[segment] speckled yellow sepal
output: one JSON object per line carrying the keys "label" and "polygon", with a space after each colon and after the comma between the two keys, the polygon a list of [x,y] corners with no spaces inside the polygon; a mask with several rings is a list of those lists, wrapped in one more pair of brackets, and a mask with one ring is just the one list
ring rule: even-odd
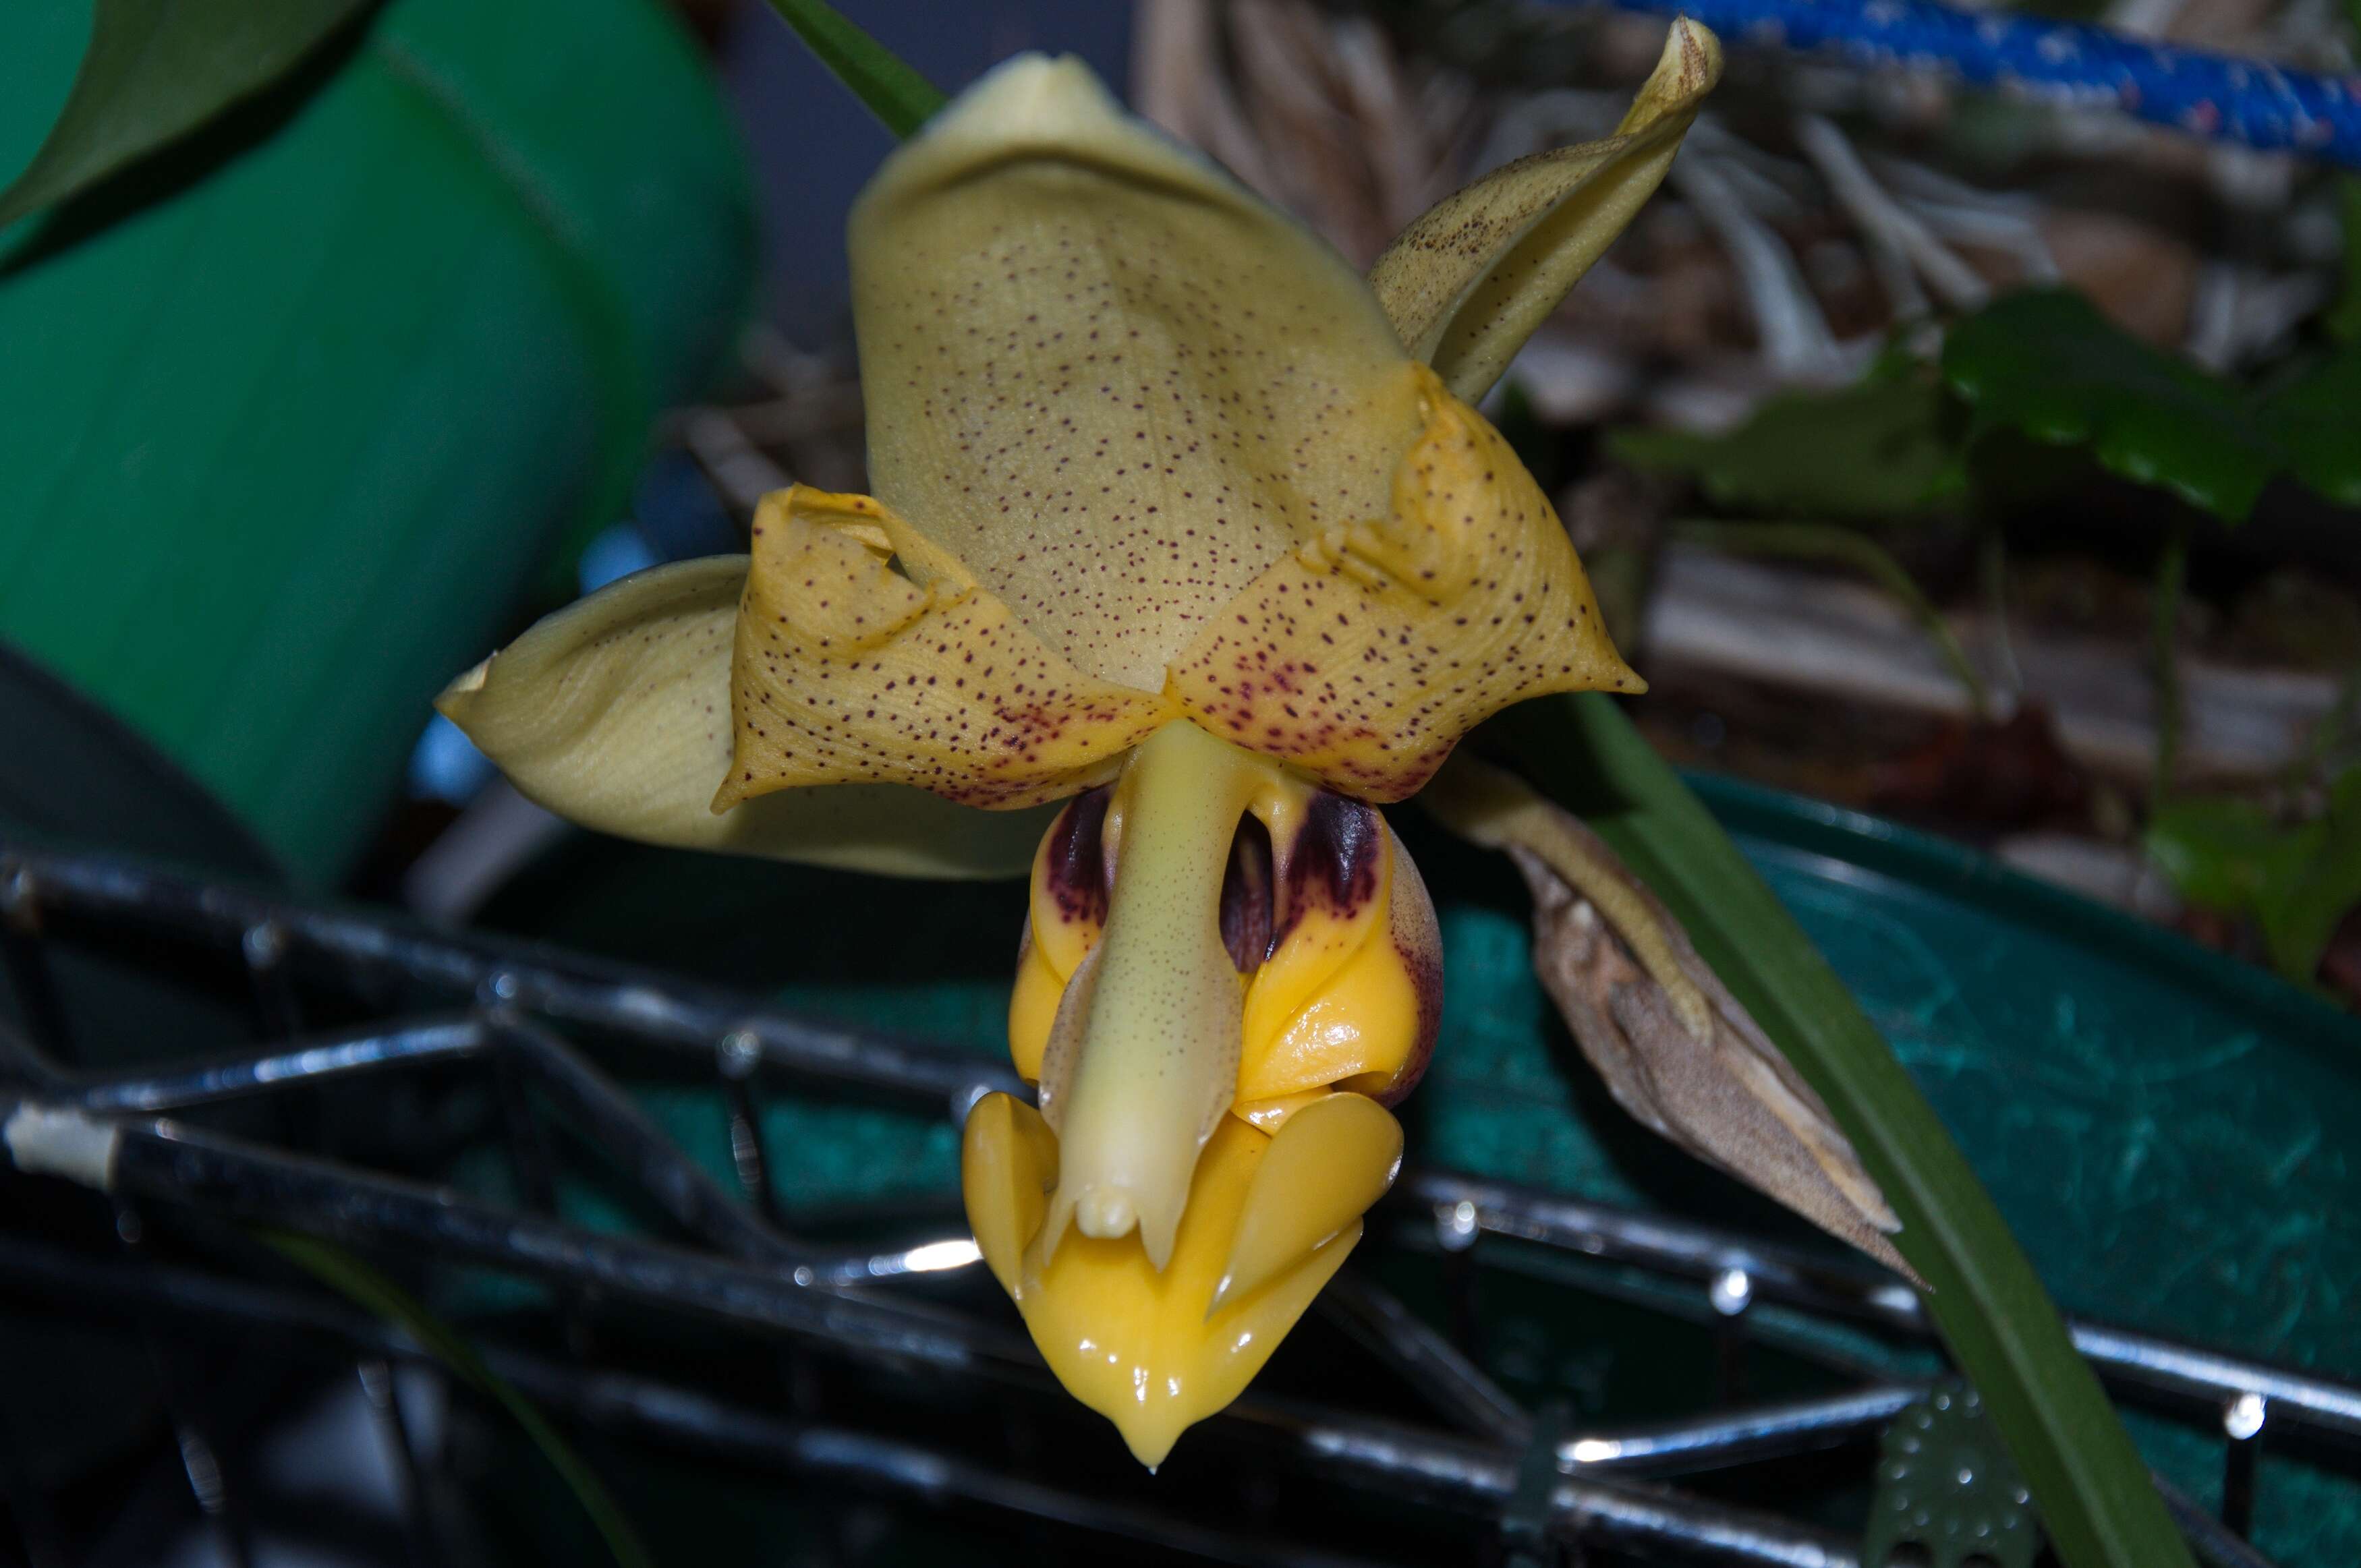
{"label": "speckled yellow sepal", "polygon": [[731,762],[730,664],[737,613],[750,569],[747,556],[731,554],[657,566],[613,583],[538,622],[511,645],[457,678],[436,703],[530,799],[577,824],[645,842],[919,877],[995,877],[1020,874],[1052,813],[983,813],[899,784],[855,784],[771,794],[718,816],[709,806]]}
{"label": "speckled yellow sepal", "polygon": [[1290,762],[1347,795],[1386,803],[1417,791],[1472,726],[1508,705],[1552,691],[1645,689],[1611,644],[1580,561],[1547,499],[1498,431],[1421,366],[1403,368],[1419,384],[1425,431],[1395,468],[1389,516],[1331,531],[1269,566],[1175,662],[1166,688],[1196,723],[1242,747]]}
{"label": "speckled yellow sepal", "polygon": [[1024,627],[956,561],[868,497],[829,494],[800,486],[764,498],[753,525],[752,564],[736,620],[731,686],[734,761],[712,804],[720,812],[747,798],[794,786],[856,783],[906,784],[965,805],[1005,809],[1056,799],[1113,775],[1123,753],[1171,717],[1167,699],[1084,674]]}

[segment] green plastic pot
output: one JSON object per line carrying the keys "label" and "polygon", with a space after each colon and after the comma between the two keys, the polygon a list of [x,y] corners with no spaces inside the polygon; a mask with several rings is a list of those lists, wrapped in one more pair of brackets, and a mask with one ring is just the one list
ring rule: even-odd
{"label": "green plastic pot", "polygon": [[[279,88],[67,207],[0,234],[0,637],[144,736],[209,790],[304,883],[333,882],[368,841],[441,684],[493,646],[553,549],[615,515],[655,410],[692,392],[719,360],[749,295],[754,233],[742,153],[691,40],[650,0],[394,0]],[[0,8],[0,179],[23,166],[66,93],[87,34],[90,0],[36,0]]]}

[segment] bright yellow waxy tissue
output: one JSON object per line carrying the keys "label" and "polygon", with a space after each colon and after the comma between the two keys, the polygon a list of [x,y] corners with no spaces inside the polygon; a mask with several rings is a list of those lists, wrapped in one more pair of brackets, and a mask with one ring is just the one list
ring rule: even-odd
{"label": "bright yellow waxy tissue", "polygon": [[1719,66],[1711,35],[1683,22],[1616,138],[1515,164],[1438,206],[1363,280],[1314,236],[1120,109],[1079,62],[1023,56],[993,71],[888,159],[856,207],[850,233],[873,496],[784,490],[758,510],[749,554],[656,567],[558,612],[449,687],[439,703],[531,797],[588,826],[647,840],[926,876],[1030,875],[1029,905],[1010,1013],[1011,1051],[1038,1105],[988,1096],[967,1120],[961,1180],[980,1250],[1064,1386],[1115,1423],[1144,1464],[1239,1393],[1351,1249],[1401,1158],[1393,1103],[1422,1070],[1440,1020],[1440,941],[1424,886],[1377,806],[1414,794],[1471,726],[1506,705],[1549,691],[1641,687],[1607,637],[1582,567],[1544,496],[1472,402],[1654,186]]}

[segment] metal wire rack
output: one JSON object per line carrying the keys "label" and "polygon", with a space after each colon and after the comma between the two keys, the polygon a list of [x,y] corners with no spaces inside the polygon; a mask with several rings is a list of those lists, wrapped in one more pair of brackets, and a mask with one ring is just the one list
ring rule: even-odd
{"label": "metal wire rack", "polygon": [[[0,1299],[55,1313],[120,1318],[149,1336],[185,1485],[231,1564],[247,1563],[251,1521],[220,1452],[232,1425],[173,1377],[169,1347],[212,1330],[266,1330],[360,1378],[412,1498],[432,1492],[388,1388],[392,1366],[432,1363],[405,1333],[300,1283],[239,1270],[232,1250],[152,1247],[149,1223],[280,1227],[423,1263],[483,1265],[544,1284],[576,1331],[528,1345],[492,1340],[486,1356],[500,1376],[571,1423],[643,1448],[1027,1520],[1111,1552],[1145,1549],[1217,1563],[1305,1564],[1376,1561],[1156,1502],[1154,1492],[1073,1484],[1038,1463],[1038,1438],[993,1442],[979,1455],[862,1409],[763,1398],[605,1354],[582,1323],[606,1303],[739,1332],[784,1354],[818,1354],[937,1397],[1009,1406],[1013,1431],[1050,1401],[1048,1376],[1009,1315],[947,1302],[927,1284],[974,1271],[975,1248],[945,1215],[931,1233],[850,1245],[790,1230],[775,1199],[761,1106],[783,1088],[880,1096],[957,1122],[983,1092],[1023,1087],[989,1063],[785,1014],[751,999],[602,960],[204,883],[131,861],[0,841],[0,952],[23,1032],[0,1026],[0,1113],[20,1193],[38,1175],[104,1192],[111,1234],[0,1224]],[[1839,1568],[1861,1563],[1859,1541],[1822,1524],[1704,1495],[1697,1478],[1869,1442],[1925,1387],[1878,1380],[1803,1398],[1745,1400],[1750,1316],[1760,1303],[1897,1336],[1929,1334],[1914,1294],[1866,1263],[1446,1172],[1410,1168],[1389,1201],[1386,1240],[1432,1255],[1457,1333],[1441,1332],[1367,1277],[1348,1271],[1322,1299],[1323,1317],[1392,1371],[1411,1417],[1368,1414],[1324,1396],[1249,1394],[1213,1423],[1253,1475],[1293,1477],[1389,1508],[1427,1510],[1516,1563],[1616,1552],[1639,1559]],[[1709,1411],[1645,1426],[1587,1431],[1514,1399],[1472,1357],[1477,1266],[1509,1250],[1574,1256],[1642,1274],[1714,1325],[1722,1397]],[[2245,1541],[2264,1431],[2361,1474],[2361,1387],[2094,1323],[2076,1322],[2075,1340],[2119,1398],[2207,1423],[2224,1444],[2224,1517],[2166,1493],[2202,1558],[2244,1568],[2264,1562]],[[287,1119],[227,1131],[203,1118],[242,1103],[269,1109],[326,1085],[438,1069],[493,1086],[522,1208],[281,1146],[306,1141]],[[159,968],[243,989],[262,1036],[250,1050],[192,1061],[168,1040],[106,1042],[113,1069],[77,1069],[91,1047],[57,980],[60,953],[94,944],[149,956]],[[669,1139],[600,1062],[696,1075],[718,1089],[740,1191],[731,1191]],[[596,1231],[557,1219],[551,1115],[659,1211],[678,1239]],[[0,1457],[20,1558],[39,1564],[68,1561],[17,1467]],[[411,1519],[412,1560],[449,1562],[428,1519]]]}

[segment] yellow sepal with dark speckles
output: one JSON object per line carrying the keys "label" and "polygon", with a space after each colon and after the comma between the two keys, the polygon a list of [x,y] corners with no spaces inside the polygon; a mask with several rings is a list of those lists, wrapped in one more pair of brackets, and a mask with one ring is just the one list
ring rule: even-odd
{"label": "yellow sepal with dark speckles", "polygon": [[1645,686],[1612,646],[1581,563],[1549,502],[1500,433],[1422,366],[1402,367],[1418,387],[1425,431],[1394,470],[1389,515],[1333,531],[1273,564],[1175,662],[1166,688],[1194,722],[1236,745],[1296,764],[1341,793],[1377,803],[1400,800],[1417,791],[1469,729],[1505,706],[1547,693],[1590,689],[1638,692]]}
{"label": "yellow sepal with dark speckles", "polygon": [[456,678],[436,703],[531,800],[583,826],[645,842],[916,877],[997,877],[1020,872],[1048,821],[1028,813],[983,814],[898,784],[855,784],[769,795],[720,816],[708,809],[732,756],[730,691],[732,637],[748,570],[748,557],[730,554],[658,566],[618,581],[538,622],[509,647]]}
{"label": "yellow sepal with dark speckles", "polygon": [[1326,243],[1206,160],[1126,113],[1080,60],[1030,55],[1007,61],[976,83],[890,158],[854,208],[848,233],[871,467],[878,497],[952,552],[1043,641],[1088,673],[1153,692],[1171,658],[1268,564],[1333,525],[1354,521],[1379,506],[1394,461],[1418,432],[1414,402],[1395,373],[1405,352],[1367,284]]}
{"label": "yellow sepal with dark speckles", "polygon": [[719,813],[752,797],[796,786],[860,783],[907,784],[965,805],[1004,809],[1056,799],[1113,776],[1124,753],[1172,716],[1169,699],[1087,675],[1036,637],[952,558],[869,497],[836,495],[801,486],[764,498],[753,525],[752,565],[737,617],[731,685],[734,760],[712,803]]}

